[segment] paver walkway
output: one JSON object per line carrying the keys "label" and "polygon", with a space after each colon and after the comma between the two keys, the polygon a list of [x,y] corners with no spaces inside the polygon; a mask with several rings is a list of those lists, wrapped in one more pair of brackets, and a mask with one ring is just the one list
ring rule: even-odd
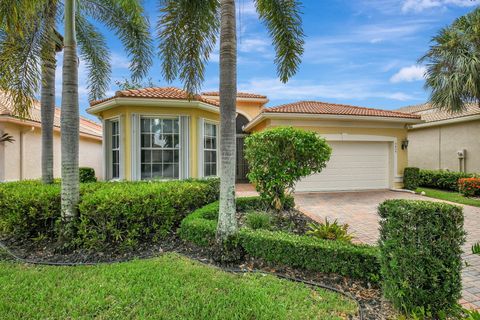
{"label": "paver walkway", "polygon": [[[323,221],[326,217],[330,220],[337,219],[340,223],[349,223],[351,231],[355,234],[356,241],[371,244],[375,244],[379,236],[379,219],[377,213],[377,206],[386,199],[407,199],[437,201],[442,201],[410,193],[384,190],[379,191],[355,192],[317,193],[297,193],[294,200],[301,211],[318,221]],[[473,243],[480,241],[480,208],[476,207],[463,205],[465,218],[465,228],[467,232],[467,241],[463,248],[464,252],[463,257],[467,264],[462,273],[463,290],[461,304],[465,307],[473,309],[480,309],[480,256],[471,254],[471,247]]]}

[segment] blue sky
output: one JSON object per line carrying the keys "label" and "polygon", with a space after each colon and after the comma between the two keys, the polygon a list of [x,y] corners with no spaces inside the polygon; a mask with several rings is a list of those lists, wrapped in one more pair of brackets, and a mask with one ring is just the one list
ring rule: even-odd
{"label": "blue sky", "polygon": [[[416,64],[417,59],[428,49],[431,38],[440,29],[448,25],[456,18],[473,10],[480,1],[460,0],[303,0],[304,29],[306,36],[305,53],[298,73],[286,85],[278,81],[274,61],[274,52],[266,29],[258,20],[253,3],[249,0],[237,0],[237,8],[240,12],[238,43],[238,90],[268,95],[270,106],[301,100],[314,100],[390,109],[424,102],[429,96],[423,88],[423,67]],[[114,81],[129,77],[127,58],[114,34],[102,28],[109,39],[113,69],[111,89],[106,95],[112,95],[116,89]],[[207,68],[204,90],[218,90],[218,50],[212,56]],[[80,74],[80,105],[84,116],[88,104],[85,66],[81,61]],[[161,86],[171,85],[182,87],[181,83],[168,84],[161,76],[160,61],[156,56],[154,65],[150,72],[150,77]],[[158,0],[146,0],[144,3],[152,25],[156,24],[158,13]],[[61,91],[61,77],[57,76],[57,96]]]}

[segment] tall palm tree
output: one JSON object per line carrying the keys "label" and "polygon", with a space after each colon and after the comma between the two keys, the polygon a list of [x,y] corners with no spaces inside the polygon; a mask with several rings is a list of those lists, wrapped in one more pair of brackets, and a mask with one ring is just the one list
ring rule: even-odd
{"label": "tall palm tree", "polygon": [[476,103],[480,106],[480,7],[470,13],[457,19],[449,26],[441,30],[432,40],[433,44],[428,51],[419,61],[427,64],[426,79],[425,87],[431,91],[430,100],[435,107],[453,112],[458,112],[464,110],[467,103]]}
{"label": "tall palm tree", "polygon": [[[220,89],[219,87],[221,120],[220,127],[220,177],[221,181],[220,194],[220,208],[217,232],[217,239],[222,242],[237,232],[237,222],[235,216],[235,155],[236,151],[235,126],[237,85],[237,45],[235,0],[164,0],[158,24],[159,51],[162,58],[162,69],[164,77],[169,81],[179,78],[184,84],[185,89],[191,94],[198,92],[204,79],[205,66],[214,47],[220,31]],[[273,41],[276,53],[275,61],[280,81],[285,82],[296,73],[303,52],[304,38],[300,13],[300,2],[296,0],[255,0],[255,6],[261,20],[266,26]]]}
{"label": "tall palm tree", "polygon": [[[86,63],[89,75],[90,100],[102,98],[108,86],[111,70],[106,40],[87,17],[102,23],[117,34],[124,45],[131,60],[132,79],[140,79],[144,77],[152,63],[151,40],[148,21],[138,0],[65,0],[63,4],[58,0],[33,0],[31,1],[5,1],[0,4],[0,89],[9,90],[10,97],[15,103],[17,113],[22,116],[27,114],[31,104],[31,98],[38,91],[42,76],[41,61],[51,61],[52,45],[55,41],[54,24],[63,21],[65,30],[64,39],[64,49],[61,126],[62,130],[62,215],[66,222],[75,216],[79,193],[78,160],[79,126],[78,93],[78,70],[77,39],[80,45],[80,55]],[[23,9],[21,19],[15,13]],[[52,81],[43,81],[47,87]],[[51,74],[51,67],[49,72],[44,68],[45,73]]]}

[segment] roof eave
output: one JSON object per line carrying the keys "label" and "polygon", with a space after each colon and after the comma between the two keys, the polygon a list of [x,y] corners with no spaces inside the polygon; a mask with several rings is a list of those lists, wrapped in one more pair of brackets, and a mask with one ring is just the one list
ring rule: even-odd
{"label": "roof eave", "polygon": [[192,101],[177,99],[146,98],[130,97],[115,97],[117,98],[110,99],[97,104],[91,107],[86,110],[89,114],[96,115],[100,112],[111,109],[115,107],[126,105],[145,106],[175,107],[196,107],[200,109],[216,113],[219,113],[219,109],[217,106],[204,102],[196,100],[190,100]]}
{"label": "roof eave", "polygon": [[431,127],[445,125],[458,123],[471,121],[480,120],[480,114],[473,114],[475,115],[464,116],[455,118],[440,120],[427,122],[423,121],[425,123],[416,124],[411,126],[409,129],[417,129]]}
{"label": "roof eave", "polygon": [[392,122],[410,124],[416,124],[424,122],[419,118],[412,118],[390,117],[373,116],[363,115],[346,115],[324,114],[296,113],[280,112],[263,112],[246,125],[244,129],[246,131],[250,130],[265,119],[278,119],[282,118],[305,119],[310,119],[345,120],[356,120],[369,121],[388,122]]}

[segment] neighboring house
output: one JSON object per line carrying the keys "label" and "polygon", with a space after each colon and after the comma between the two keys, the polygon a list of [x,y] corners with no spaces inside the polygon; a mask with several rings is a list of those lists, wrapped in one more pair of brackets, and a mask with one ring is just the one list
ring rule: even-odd
{"label": "neighboring house", "polygon": [[[41,116],[40,103],[36,100],[30,111],[29,116],[25,119],[21,119],[13,114],[13,107],[4,94],[0,92],[0,134],[7,133],[15,139],[14,143],[5,142],[0,144],[0,181],[12,181],[28,179],[36,179],[41,178]],[[80,122],[80,138],[79,151],[80,157],[79,162],[80,166],[89,167],[94,168],[98,177],[103,177],[102,163],[102,132],[101,125],[97,123],[81,117]],[[61,154],[60,131],[60,109],[56,108],[54,122],[54,177],[59,178],[61,174]]]}
{"label": "neighboring house", "polygon": [[468,105],[465,111],[458,113],[451,113],[433,108],[431,104],[421,104],[423,105],[411,106],[398,109],[397,111],[410,113],[421,116],[425,123],[413,125],[409,128],[408,137],[409,142],[408,149],[408,158],[409,166],[413,166],[426,169],[446,169],[454,171],[476,172],[480,172],[480,107],[475,104]]}
{"label": "neighboring house", "polygon": [[[105,159],[105,179],[125,179],[129,180],[152,179],[177,179],[215,176],[218,172],[219,97],[217,92],[209,92],[189,99],[185,91],[175,88],[145,88],[147,89],[118,91],[113,97],[93,102],[87,111],[103,120]],[[269,101],[265,96],[238,92],[237,106],[237,182],[246,181],[247,165],[243,155],[243,140],[245,135],[271,127],[288,125],[317,132],[326,138],[333,148],[333,155],[323,173],[306,178],[296,186],[299,191],[355,190],[397,188],[402,186],[402,172],[407,163],[407,150],[400,147],[407,139],[407,125],[421,123],[420,116],[383,110],[317,102],[300,102],[272,108],[263,107]]]}

